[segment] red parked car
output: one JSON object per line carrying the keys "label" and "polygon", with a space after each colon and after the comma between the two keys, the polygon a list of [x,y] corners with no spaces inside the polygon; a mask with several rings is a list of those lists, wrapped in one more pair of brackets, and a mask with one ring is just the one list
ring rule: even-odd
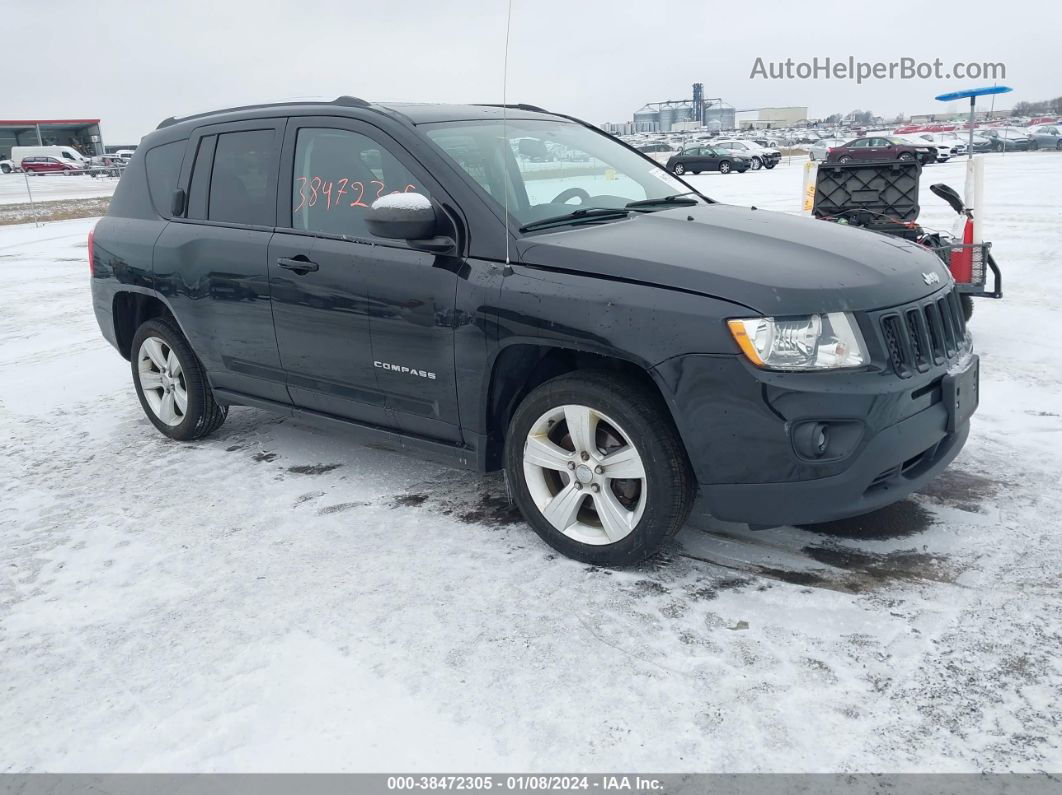
{"label": "red parked car", "polygon": [[58,172],[68,174],[72,174],[82,171],[80,167],[74,163],[64,162],[56,158],[47,156],[25,157],[21,162],[21,167],[24,172],[33,173],[43,173]]}
{"label": "red parked car", "polygon": [[918,161],[924,165],[935,162],[937,157],[936,149],[930,145],[920,146],[906,142],[898,138],[878,136],[860,138],[850,141],[842,146],[830,149],[827,156],[827,161],[845,163],[853,161]]}

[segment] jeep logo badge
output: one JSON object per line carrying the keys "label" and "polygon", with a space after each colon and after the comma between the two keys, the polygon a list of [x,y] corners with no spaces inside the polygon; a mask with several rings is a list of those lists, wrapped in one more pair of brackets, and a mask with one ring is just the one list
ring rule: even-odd
{"label": "jeep logo badge", "polygon": [[939,283],[940,279],[939,274],[935,272],[926,272],[921,274],[924,282],[927,286]]}

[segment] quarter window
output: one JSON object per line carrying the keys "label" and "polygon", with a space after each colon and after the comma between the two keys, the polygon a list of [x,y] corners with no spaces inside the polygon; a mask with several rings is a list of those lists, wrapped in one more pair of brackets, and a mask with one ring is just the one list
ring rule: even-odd
{"label": "quarter window", "polygon": [[352,131],[332,128],[304,128],[299,130],[296,143],[291,202],[293,228],[321,233],[365,238],[370,235],[365,219],[365,212],[377,198],[387,194],[409,192],[429,194],[413,175],[391,152],[369,137]]}
{"label": "quarter window", "polygon": [[[177,186],[180,169],[183,161],[187,140],[181,140],[154,147],[148,151],[145,161],[151,198],[157,212],[161,215],[167,217],[171,215],[172,196]],[[119,159],[113,156],[106,156],[106,162],[115,164]]]}

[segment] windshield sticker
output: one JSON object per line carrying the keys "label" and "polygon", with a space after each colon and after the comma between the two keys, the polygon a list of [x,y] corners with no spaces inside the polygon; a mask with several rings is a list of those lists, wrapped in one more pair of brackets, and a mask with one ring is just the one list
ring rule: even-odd
{"label": "windshield sticker", "polygon": [[652,168],[649,172],[650,174],[673,189],[681,191],[686,189],[684,185],[660,168]]}

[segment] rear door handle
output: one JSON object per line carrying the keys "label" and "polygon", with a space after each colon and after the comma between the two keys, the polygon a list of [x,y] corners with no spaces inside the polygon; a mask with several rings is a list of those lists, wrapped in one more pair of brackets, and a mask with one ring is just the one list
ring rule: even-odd
{"label": "rear door handle", "polygon": [[311,261],[302,255],[292,258],[277,258],[277,264],[279,267],[293,271],[302,274],[318,270],[320,266],[316,263]]}

